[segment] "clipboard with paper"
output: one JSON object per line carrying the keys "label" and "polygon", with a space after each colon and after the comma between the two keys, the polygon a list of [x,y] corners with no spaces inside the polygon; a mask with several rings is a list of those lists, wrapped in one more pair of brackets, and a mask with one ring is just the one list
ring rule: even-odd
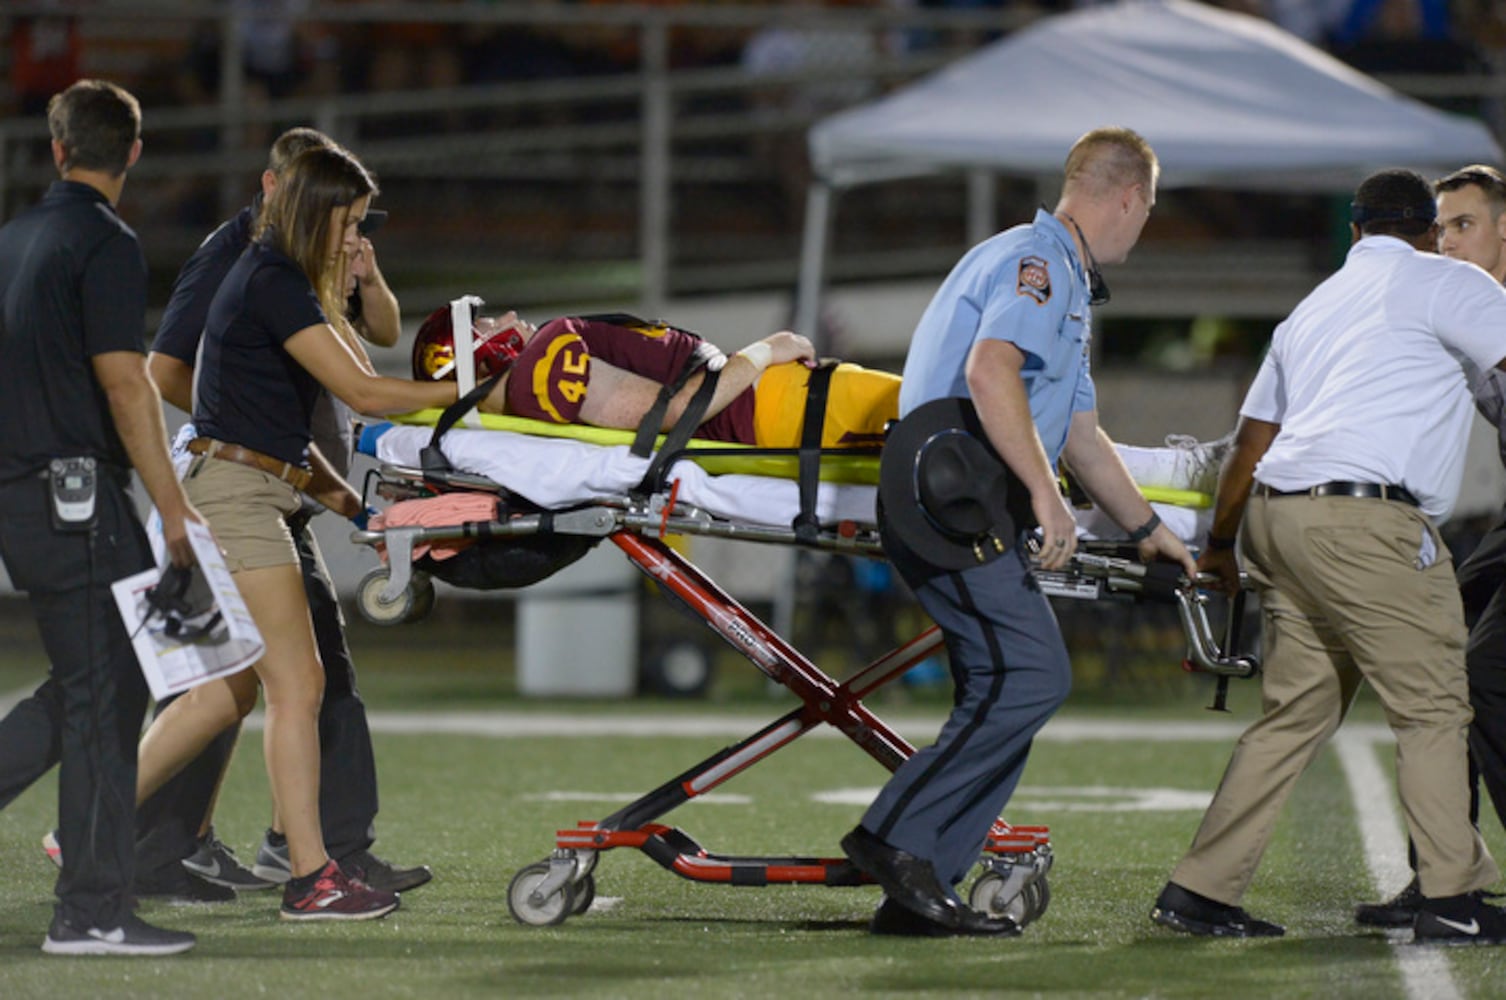
{"label": "clipboard with paper", "polygon": [[[112,591],[153,698],[160,700],[209,681],[234,674],[254,664],[266,647],[208,527],[191,521],[187,523],[188,537],[198,563],[190,572],[173,570],[170,565],[146,570],[112,583]],[[159,520],[154,514],[148,530],[163,563]]]}

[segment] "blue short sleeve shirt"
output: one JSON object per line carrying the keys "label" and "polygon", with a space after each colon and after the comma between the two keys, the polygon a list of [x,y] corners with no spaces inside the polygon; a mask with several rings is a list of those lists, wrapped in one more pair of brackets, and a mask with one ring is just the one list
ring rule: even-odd
{"label": "blue short sleeve shirt", "polygon": [[1022,372],[1036,429],[1054,467],[1065,443],[1073,413],[1095,409],[1096,399],[1089,366],[1091,327],[1087,279],[1065,225],[1042,208],[1030,224],[1016,226],[976,246],[956,265],[933,298],[916,328],[904,370],[900,401],[901,416],[934,399],[969,395],[964,369],[973,344],[989,337],[1013,343],[1027,358]]}

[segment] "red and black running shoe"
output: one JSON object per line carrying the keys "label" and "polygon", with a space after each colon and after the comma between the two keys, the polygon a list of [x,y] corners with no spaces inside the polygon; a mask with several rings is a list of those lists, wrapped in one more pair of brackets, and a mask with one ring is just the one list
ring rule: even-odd
{"label": "red and black running shoe", "polygon": [[331,860],[313,876],[293,879],[286,884],[280,913],[281,919],[293,921],[326,920],[364,920],[381,918],[399,906],[399,896],[395,893],[374,890],[364,883],[345,874],[335,861]]}

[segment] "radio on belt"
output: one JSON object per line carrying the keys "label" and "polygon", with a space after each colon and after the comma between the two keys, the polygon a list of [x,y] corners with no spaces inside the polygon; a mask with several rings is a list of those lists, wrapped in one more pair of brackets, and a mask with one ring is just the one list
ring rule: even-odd
{"label": "radio on belt", "polygon": [[49,480],[52,503],[53,526],[59,531],[84,531],[94,526],[97,479],[96,461],[93,457],[53,458],[49,466]]}

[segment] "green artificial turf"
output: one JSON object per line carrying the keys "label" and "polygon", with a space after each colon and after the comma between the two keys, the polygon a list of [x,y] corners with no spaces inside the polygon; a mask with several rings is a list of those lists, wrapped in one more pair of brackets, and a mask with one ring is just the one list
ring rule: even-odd
{"label": "green artificial turf", "polygon": [[[200,934],[197,950],[176,959],[55,959],[36,950],[48,919],[52,874],[37,845],[55,809],[55,788],[45,780],[0,814],[0,850],[9,874],[0,886],[0,997],[413,996],[829,996],[857,992],[952,996],[1235,997],[1404,996],[1390,944],[1348,922],[1352,903],[1371,895],[1345,781],[1333,753],[1325,753],[1298,788],[1246,905],[1256,914],[1288,924],[1288,938],[1256,942],[1200,941],[1169,934],[1145,919],[1151,902],[1196,825],[1198,811],[1108,812],[1051,808],[1078,787],[1212,789],[1228,753],[1225,742],[1041,741],[1010,817],[1015,823],[1049,823],[1056,857],[1049,910],[1016,941],[876,939],[862,930],[878,894],[876,888],[731,887],[682,881],[633,850],[605,852],[595,872],[599,910],[543,928],[516,924],[506,910],[507,883],[519,867],[548,856],[554,830],[603,815],[730,741],[719,737],[501,737],[378,734],[383,802],[378,849],[395,861],[433,864],[435,882],[408,895],[401,910],[379,923],[318,926],[280,924],[270,891],[216,906],[144,905],[146,918]],[[875,787],[883,772],[843,740],[806,738],[739,776],[706,801],[692,802],[668,818],[715,852],[831,854],[862,806],[813,800],[812,793]],[[254,732],[241,745],[218,815],[219,834],[248,857],[266,820],[266,785]],[[1498,950],[1449,951],[1454,976],[1468,997],[1497,996]],[[729,733],[756,728],[756,717],[742,710],[727,724]]]}
{"label": "green artificial turf", "polygon": [[[54,823],[56,786],[50,775],[0,813],[0,1000],[87,997],[821,997],[846,995],[1133,998],[1361,997],[1372,1000],[1407,997],[1396,946],[1350,922],[1353,903],[1374,897],[1348,784],[1334,751],[1325,751],[1295,791],[1245,905],[1256,915],[1287,924],[1287,938],[1247,942],[1198,940],[1171,934],[1146,919],[1151,903],[1196,828],[1200,808],[1117,809],[1145,789],[1209,794],[1221,775],[1233,738],[1166,741],[1153,738],[1190,723],[1247,721],[1259,706],[1255,683],[1235,683],[1228,717],[1203,712],[1207,686],[1192,684],[1156,702],[1117,703],[1100,690],[1071,703],[1059,721],[1139,723],[1138,734],[1118,739],[1040,739],[1008,819],[1019,824],[1048,823],[1055,855],[1049,909],[1016,940],[895,940],[865,934],[877,888],[743,887],[688,883],[631,849],[604,852],[595,871],[597,907],[556,927],[524,926],[508,915],[507,884],[520,867],[548,857],[555,830],[602,817],[788,709],[746,665],[708,702],[532,703],[511,694],[509,641],[440,620],[430,633],[351,631],[376,732],[382,803],[376,850],[396,863],[430,863],[436,877],[386,920],[364,924],[288,925],[276,920],[277,893],[248,894],[230,904],[180,907],[144,903],[146,919],[200,935],[194,952],[171,959],[57,959],[37,950],[50,917],[53,877],[37,841]],[[811,735],[664,818],[716,853],[833,855],[885,774],[841,737]],[[216,815],[218,834],[249,861],[270,812],[258,731],[244,735]],[[1499,997],[1506,974],[1506,949],[1434,951],[1465,998]],[[897,688],[874,697],[876,710],[922,740],[945,711],[945,691]],[[37,680],[40,655],[26,625],[0,621],[0,695]],[[559,732],[544,736],[444,734],[438,729],[461,711],[525,721],[559,716]],[[688,720],[719,724],[715,735],[669,735]],[[1491,815],[1484,828],[1496,856],[1506,856],[1506,838]],[[398,733],[385,728],[389,713],[405,716],[419,731]],[[574,736],[565,730],[574,717],[608,731]],[[611,726],[645,721],[648,735],[613,734]],[[1373,725],[1380,716],[1367,698],[1353,721]],[[1391,750],[1376,746],[1388,773]]]}

